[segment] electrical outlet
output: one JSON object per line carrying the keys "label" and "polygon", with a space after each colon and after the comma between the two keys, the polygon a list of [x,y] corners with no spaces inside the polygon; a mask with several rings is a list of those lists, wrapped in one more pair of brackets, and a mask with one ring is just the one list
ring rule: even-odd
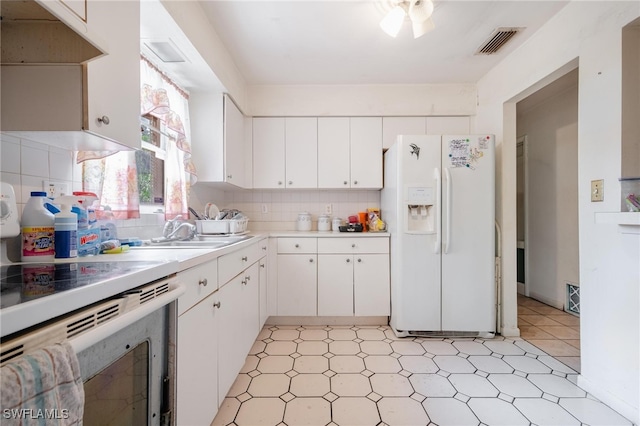
{"label": "electrical outlet", "polygon": [[268,212],[268,208],[267,204],[262,204],[261,207],[261,211],[263,214],[267,214]]}
{"label": "electrical outlet", "polygon": [[44,180],[43,183],[43,190],[47,193],[47,197],[51,198],[55,198],[62,195],[69,195],[70,193],[68,189],[68,184],[63,182],[49,181]]}
{"label": "electrical outlet", "polygon": [[325,214],[327,214],[331,215],[332,213],[332,204],[330,203],[328,204],[326,204],[325,209]]}
{"label": "electrical outlet", "polygon": [[604,182],[601,178],[601,180],[595,180],[591,181],[591,201],[594,202],[600,202],[604,200]]}

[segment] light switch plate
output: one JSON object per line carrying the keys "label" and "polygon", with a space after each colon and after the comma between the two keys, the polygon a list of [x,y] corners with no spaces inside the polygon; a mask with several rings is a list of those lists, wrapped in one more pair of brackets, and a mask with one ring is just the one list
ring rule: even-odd
{"label": "light switch plate", "polygon": [[604,200],[604,182],[601,178],[601,180],[595,180],[591,181],[591,201],[594,202],[600,202]]}

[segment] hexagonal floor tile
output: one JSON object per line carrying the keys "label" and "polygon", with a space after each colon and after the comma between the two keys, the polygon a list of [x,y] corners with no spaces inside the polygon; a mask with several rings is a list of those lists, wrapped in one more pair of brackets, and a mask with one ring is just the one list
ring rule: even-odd
{"label": "hexagonal floor tile", "polygon": [[285,330],[278,329],[280,330],[273,331],[270,337],[271,339],[275,340],[292,341],[298,338],[299,338],[300,332],[296,330],[290,329],[283,329]]}
{"label": "hexagonal floor tile", "polygon": [[397,359],[387,356],[383,356],[372,355],[363,359],[367,369],[375,373],[398,373],[402,370],[402,366],[400,364]]}
{"label": "hexagonal floor tile", "polygon": [[387,355],[392,354],[393,350],[390,344],[380,341],[365,341],[359,344],[362,351],[366,354],[371,355]]}
{"label": "hexagonal floor tile", "polygon": [[432,422],[439,425],[457,425],[474,426],[480,423],[476,416],[466,404],[453,398],[428,398],[422,403],[428,413]]}
{"label": "hexagonal floor tile", "polygon": [[323,426],[328,424],[331,420],[331,403],[322,398],[296,398],[286,404],[284,418],[284,422],[289,425],[304,426]]}
{"label": "hexagonal floor tile", "polygon": [[[324,342],[320,341],[304,341],[300,343],[299,342],[297,348],[297,352],[303,355],[322,355],[328,352],[328,344]],[[316,331],[322,331],[320,330],[313,330]]]}
{"label": "hexagonal floor tile", "polygon": [[490,355],[491,351],[485,346],[482,343],[473,341],[457,341],[453,343],[453,346],[461,352],[470,355]]}
{"label": "hexagonal floor tile", "polygon": [[260,397],[279,396],[287,392],[289,388],[290,380],[288,376],[281,374],[261,374],[261,375],[253,378],[249,386],[248,391],[253,397]]}
{"label": "hexagonal floor tile", "polygon": [[471,397],[498,397],[499,391],[486,378],[473,374],[451,374],[448,378],[452,385],[461,393]]}
{"label": "hexagonal floor tile", "polygon": [[429,419],[423,407],[419,402],[409,398],[382,398],[377,404],[383,422],[389,425],[404,425],[408,426],[421,425],[425,425],[429,424]]}
{"label": "hexagonal floor tile", "polygon": [[338,340],[333,342],[329,344],[329,352],[336,355],[354,355],[360,352],[360,348],[359,344],[352,341],[342,341]]}
{"label": "hexagonal floor tile", "polygon": [[401,356],[398,360],[404,369],[412,373],[435,373],[438,371],[439,367],[434,363],[432,359],[422,356]]}
{"label": "hexagonal floor tile", "polygon": [[344,329],[340,328],[341,329],[333,329],[328,332],[328,337],[333,340],[344,341],[349,341],[353,340],[357,338],[356,332],[352,330],[348,329]]}
{"label": "hexagonal floor tile", "polygon": [[332,403],[333,420],[336,424],[341,425],[357,426],[362,425],[375,425],[379,423],[380,419],[377,408],[376,403],[366,398],[359,398],[355,397],[349,398],[343,398],[341,397]]}
{"label": "hexagonal floor tile", "polygon": [[465,359],[461,357],[456,356],[438,355],[433,358],[433,360],[439,368],[446,371],[450,373],[474,373],[476,369],[470,362]]}
{"label": "hexagonal floor tile", "polygon": [[292,369],[294,361],[290,356],[278,355],[276,356],[269,356],[265,358],[261,359],[256,369],[262,373],[284,373]]}
{"label": "hexagonal floor tile", "polygon": [[509,425],[513,426],[520,425],[529,425],[530,423],[512,404],[496,398],[471,398],[467,403],[468,406],[483,423],[489,425]]}
{"label": "hexagonal floor tile", "polygon": [[458,351],[451,343],[443,341],[433,340],[429,340],[421,343],[427,353],[435,355],[457,355]]}
{"label": "hexagonal floor tile", "polygon": [[370,383],[368,378],[360,374],[337,374],[331,378],[331,391],[335,394],[342,397],[345,396],[367,396],[372,390]]}
{"label": "hexagonal floor tile", "polygon": [[395,352],[402,355],[422,355],[426,352],[423,346],[419,343],[412,341],[394,341],[390,344]]}
{"label": "hexagonal floor tile", "polygon": [[228,424],[233,422],[238,412],[241,402],[234,398],[225,398],[222,404],[219,409],[217,414],[211,426],[224,426]]}
{"label": "hexagonal floor tile", "polygon": [[294,377],[291,380],[290,392],[294,395],[298,397],[316,396],[320,397],[326,394],[330,391],[330,379],[326,376],[322,374],[301,374]]}
{"label": "hexagonal floor tile", "polygon": [[525,351],[521,349],[521,348],[514,344],[514,341],[506,340],[495,340],[493,341],[485,341],[483,344],[487,347],[493,352],[503,355],[524,355]]}
{"label": "hexagonal floor tile", "polygon": [[513,372],[514,368],[501,359],[496,357],[490,356],[478,356],[472,355],[466,359],[472,364],[479,370],[483,371],[487,373],[502,373],[509,374]]}
{"label": "hexagonal floor tile", "polygon": [[565,378],[549,374],[528,374],[527,379],[544,392],[559,397],[586,397],[586,392]]}
{"label": "hexagonal floor tile", "polygon": [[[513,403],[515,407],[527,417],[532,423],[540,425],[579,425],[582,423],[566,411],[559,405],[553,402],[540,398],[516,398]],[[589,421],[588,424],[595,424]]]}
{"label": "hexagonal floor tile", "polygon": [[414,393],[414,391],[408,379],[400,375],[394,374],[376,374],[370,377],[371,384],[374,392],[384,397],[399,396],[407,397]]}
{"label": "hexagonal floor tile", "polygon": [[457,391],[446,378],[436,374],[415,374],[408,378],[415,390],[418,393],[428,397],[451,397],[455,395]]}
{"label": "hexagonal floor tile", "polygon": [[329,368],[329,360],[325,357],[318,355],[312,355],[308,356],[298,357],[295,361],[293,365],[293,369],[299,373],[321,373],[325,371]]}
{"label": "hexagonal floor tile", "polygon": [[387,338],[383,331],[373,328],[362,328],[356,331],[357,337],[364,340],[383,340]]}
{"label": "hexagonal floor tile", "polygon": [[254,426],[268,425],[272,426],[277,424],[282,421],[284,414],[285,406],[285,402],[278,398],[252,398],[242,404],[236,417],[235,423],[239,426],[249,425]]}
{"label": "hexagonal floor tile", "polygon": [[541,362],[536,359],[530,357],[524,356],[504,356],[502,359],[516,370],[521,371],[528,374],[533,373],[540,373],[544,374],[551,373],[551,369],[547,366]]}
{"label": "hexagonal floor tile", "polygon": [[337,355],[339,356],[332,357],[329,361],[329,365],[332,371],[339,373],[360,373],[366,369],[363,359],[357,356],[349,355]]}
{"label": "hexagonal floor tile", "polygon": [[542,391],[525,378],[516,375],[508,374],[490,374],[487,379],[502,393],[515,397],[525,397],[538,398],[542,396]]}
{"label": "hexagonal floor tile", "polygon": [[325,339],[328,338],[328,332],[324,330],[318,329],[309,329],[302,331],[300,334],[300,338],[304,340],[320,340],[320,341]]}
{"label": "hexagonal floor tile", "polygon": [[290,355],[297,351],[296,350],[297,344],[292,341],[276,341],[270,343],[266,345],[264,352],[269,355]]}

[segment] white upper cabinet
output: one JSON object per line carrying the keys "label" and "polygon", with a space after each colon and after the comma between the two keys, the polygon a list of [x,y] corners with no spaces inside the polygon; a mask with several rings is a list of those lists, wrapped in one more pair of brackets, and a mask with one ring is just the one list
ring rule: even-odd
{"label": "white upper cabinet", "polygon": [[244,188],[248,187],[248,182],[245,181],[245,129],[244,116],[229,96],[225,95],[224,100],[224,181],[231,184]]}
{"label": "white upper cabinet", "polygon": [[320,117],[318,120],[318,188],[350,188],[350,119],[347,117]]}
{"label": "white upper cabinet", "polygon": [[351,188],[362,189],[380,189],[383,185],[382,175],[383,163],[382,140],[382,117],[356,117],[350,119],[350,144]]}
{"label": "white upper cabinet", "polygon": [[382,127],[383,135],[383,149],[387,149],[395,144],[398,135],[419,135],[426,134],[426,117],[383,117],[383,123]]}
{"label": "white upper cabinet", "polygon": [[318,133],[317,124],[318,120],[315,118],[285,118],[285,158],[286,182],[285,187],[294,189],[309,188],[317,188],[318,184],[317,173],[318,164],[317,153]]}
{"label": "white upper cabinet", "polygon": [[253,188],[285,188],[285,118],[253,118]]}
{"label": "white upper cabinet", "polygon": [[[91,27],[109,41],[109,54],[86,64],[86,91],[85,96],[88,101],[84,124],[84,128],[132,148],[141,148],[140,129],[140,49],[139,45],[140,33],[140,6],[138,2],[124,1],[120,2],[92,1],[87,3],[87,12]],[[118,29],[113,29],[116,22]]]}

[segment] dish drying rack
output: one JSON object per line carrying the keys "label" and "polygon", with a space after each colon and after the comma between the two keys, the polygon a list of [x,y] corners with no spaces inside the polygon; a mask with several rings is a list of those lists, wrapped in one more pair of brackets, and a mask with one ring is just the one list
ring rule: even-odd
{"label": "dish drying rack", "polygon": [[246,233],[249,219],[246,217],[235,219],[209,220],[195,220],[196,228],[197,233],[206,235],[213,234],[218,234],[229,235]]}

